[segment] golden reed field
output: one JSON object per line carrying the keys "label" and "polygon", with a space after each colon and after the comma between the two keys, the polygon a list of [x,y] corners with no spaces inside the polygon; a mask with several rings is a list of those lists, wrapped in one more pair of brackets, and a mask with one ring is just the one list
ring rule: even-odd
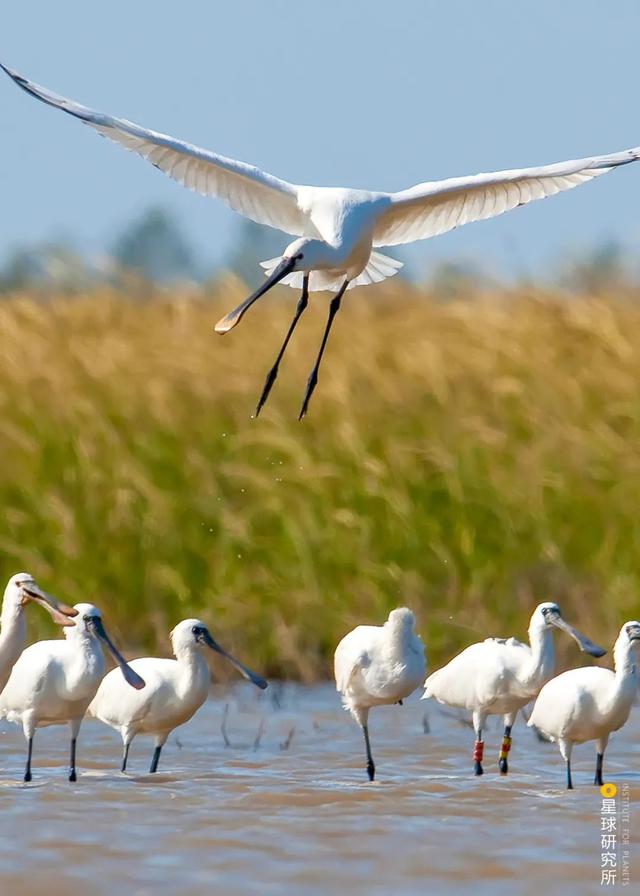
{"label": "golden reed field", "polygon": [[[297,413],[326,315],[327,296],[316,297],[296,332],[268,404],[257,421],[250,418],[263,382],[295,307],[296,293],[287,289],[257,304],[236,331],[222,338],[213,333],[214,322],[248,293],[247,287],[230,277],[204,293],[135,291],[128,295],[101,289],[82,297],[13,295],[0,302],[0,575],[26,569],[69,603],[88,599],[98,604],[127,651],[169,651],[167,632],[183,616],[201,615],[227,646],[265,674],[309,681],[327,675],[337,640],[357,622],[382,622],[391,607],[405,603],[416,610],[432,669],[460,647],[488,634],[524,636],[530,612],[539,600],[557,599],[567,617],[608,645],[624,620],[640,615],[640,305],[624,297],[567,297],[524,289],[443,304],[403,283],[350,293],[337,319],[307,420],[297,423]],[[36,609],[29,613],[32,638],[51,633],[48,617]]]}

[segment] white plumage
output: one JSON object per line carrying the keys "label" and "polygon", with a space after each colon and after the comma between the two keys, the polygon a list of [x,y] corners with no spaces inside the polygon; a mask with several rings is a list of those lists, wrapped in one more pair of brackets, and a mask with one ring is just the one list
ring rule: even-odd
{"label": "white plumage", "polygon": [[267,688],[267,683],[221,648],[211,636],[203,622],[197,619],[186,619],[178,624],[170,634],[175,660],[151,657],[141,658],[131,661],[130,666],[145,679],[145,687],[138,691],[131,691],[116,670],[109,673],[102,682],[89,708],[89,713],[121,733],[124,748],[121,770],[126,771],[130,743],[138,733],[155,736],[155,748],[150,771],[156,772],[161,750],[172,730],[188,721],[206,700],[210,687],[210,672],[204,655],[211,649],[228,659],[243,676],[262,689]]}
{"label": "white plumage", "polygon": [[25,649],[13,667],[7,684],[0,696],[0,717],[22,725],[23,731],[28,743],[28,753],[24,781],[31,781],[31,761],[34,732],[37,728],[69,722],[71,735],[70,781],[76,781],[75,758],[76,741],[83,717],[97,690],[104,673],[104,661],[100,641],[106,646],[120,667],[120,672],[134,688],[144,687],[144,681],[130,669],[107,635],[98,609],[91,604],[79,603],[74,608],[77,612],[74,626],[64,629],[65,640],[40,641]]}
{"label": "white plumage", "polygon": [[541,690],[527,724],[535,727],[558,745],[567,769],[567,789],[573,789],[570,764],[573,745],[595,739],[597,754],[595,784],[602,785],[603,758],[610,734],[618,730],[626,723],[638,690],[638,654],[640,647],[640,621],[630,621],[623,625],[613,649],[615,672],[597,666],[570,670],[552,679]]}
{"label": "white plumage", "polygon": [[490,638],[470,646],[455,657],[445,666],[426,678],[424,698],[433,697],[440,703],[472,711],[476,740],[474,751],[474,772],[482,775],[483,740],[482,732],[488,715],[504,715],[505,732],[499,758],[500,771],[505,775],[508,771],[507,755],[511,744],[511,730],[519,710],[536,697],[545,682],[550,679],[554,671],[553,627],[561,628],[575,639],[582,650],[593,656],[600,656],[606,653],[564,620],[556,603],[546,602],[537,606],[531,618],[528,632],[530,644],[526,645],[513,638],[504,639]]}
{"label": "white plumage", "polygon": [[337,691],[341,694],[343,704],[363,730],[367,755],[367,772],[370,780],[374,780],[375,768],[371,753],[368,729],[368,718],[371,707],[400,703],[420,685],[425,675],[426,663],[423,643],[415,631],[415,616],[408,608],[398,608],[391,611],[383,626],[358,626],[341,640],[336,649],[334,660],[334,671]]}
{"label": "white plumage", "polygon": [[344,188],[329,188],[293,184],[247,164],[142,127],[126,120],[100,113],[58,95],[1,66],[15,83],[34,97],[81,120],[102,135],[145,158],[156,167],[191,190],[221,199],[232,209],[258,223],[273,227],[297,237],[285,250],[281,259],[263,263],[270,278],[251,296],[216,324],[217,333],[226,333],[238,323],[248,308],[278,281],[303,288],[303,297],[277,360],[268,375],[257,410],[261,408],[275,380],[280,359],[307,301],[309,290],[337,290],[328,319],[321,349],[311,374],[300,416],[304,416],[317,379],[319,366],[331,325],[345,289],[375,283],[395,274],[402,264],[373,249],[427,239],[471,222],[491,218],[522,205],[568,190],[640,158],[640,147],[614,153],[536,167],[517,169],[425,182],[395,193]]}
{"label": "white plumage", "polygon": [[23,650],[26,632],[24,609],[29,602],[38,603],[48,611],[56,623],[63,626],[73,626],[70,617],[77,615],[76,611],[66,605],[59,602],[40,588],[29,573],[17,573],[9,579],[4,592],[0,620],[0,694],[4,688],[9,678],[12,668]]}

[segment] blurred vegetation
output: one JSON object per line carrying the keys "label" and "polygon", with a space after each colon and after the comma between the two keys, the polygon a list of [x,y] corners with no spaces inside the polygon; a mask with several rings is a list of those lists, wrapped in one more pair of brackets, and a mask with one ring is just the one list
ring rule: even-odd
{"label": "blurred vegetation", "polygon": [[[296,417],[326,316],[327,296],[315,296],[294,337],[268,404],[257,421],[250,414],[298,299],[292,290],[273,291],[228,337],[214,335],[213,323],[247,294],[247,287],[230,275],[201,292],[137,290],[134,299],[106,286],[82,296],[13,294],[0,303],[0,576],[26,569],[67,601],[94,600],[129,652],[169,650],[167,633],[181,617],[202,616],[227,647],[264,673],[310,680],[330,674],[332,653],[339,638],[356,623],[382,623],[390,607],[405,604],[415,609],[433,668],[463,646],[485,635],[525,635],[530,612],[539,600],[557,599],[568,618],[608,647],[623,620],[640,616],[640,305],[624,292],[574,298],[521,289],[444,302],[397,280],[350,294],[337,320],[308,418],[299,424]],[[34,608],[29,613],[32,638],[52,632],[47,615]],[[567,659],[578,661],[576,651],[557,637]]]}

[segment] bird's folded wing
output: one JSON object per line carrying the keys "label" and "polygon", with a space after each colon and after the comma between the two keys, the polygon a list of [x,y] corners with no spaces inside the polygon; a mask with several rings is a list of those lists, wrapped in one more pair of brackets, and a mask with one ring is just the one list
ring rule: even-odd
{"label": "bird's folded wing", "polygon": [[365,670],[370,666],[371,660],[366,650],[353,655],[346,652],[340,656],[336,656],[334,667],[334,671],[336,683],[336,689],[338,693],[345,694],[349,688],[354,675],[359,671]]}
{"label": "bird's folded wing", "polygon": [[373,246],[388,246],[406,243],[439,235],[467,223],[494,217],[519,206],[577,186],[603,174],[618,166],[640,159],[640,147],[608,155],[557,163],[542,167],[511,170],[424,183],[390,195],[390,203],[378,219],[374,232]]}
{"label": "bird's folded wing", "polygon": [[298,187],[266,173],[251,165],[224,157],[168,136],[141,127],[131,122],[97,112],[58,95],[28,80],[0,63],[0,67],[23,89],[34,97],[79,119],[106,137],[137,153],[172,178],[193,191],[219,198],[235,211],[260,224],[271,226],[297,236],[302,236],[308,223],[306,215],[298,208]]}

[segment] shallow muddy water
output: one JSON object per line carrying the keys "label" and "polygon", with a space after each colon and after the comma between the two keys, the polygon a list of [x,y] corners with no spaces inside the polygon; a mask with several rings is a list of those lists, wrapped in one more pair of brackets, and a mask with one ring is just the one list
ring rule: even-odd
{"label": "shallow muddy water", "polygon": [[[590,743],[574,750],[574,793],[564,792],[564,770],[556,746],[540,743],[520,719],[514,729],[510,776],[498,777],[495,763],[501,732],[496,719],[486,732],[485,775],[475,779],[470,773],[473,734],[460,720],[414,697],[403,705],[373,710],[370,728],[379,781],[366,783],[361,735],[329,685],[309,689],[291,685],[258,694],[251,689],[218,690],[193,721],[173,734],[164,749],[157,776],[147,774],[152,751],[151,739],[140,737],[132,745],[128,775],[119,774],[120,736],[93,719],[84,722],[79,741],[77,785],[66,781],[67,731],[63,727],[40,730],[35,738],[33,784],[20,783],[25,754],[21,729],[0,722],[0,891],[7,896],[107,896],[143,896],[175,892],[188,896],[207,893],[379,896],[425,893],[526,896],[542,893],[583,896],[602,892],[600,830],[601,794],[593,785],[594,748]],[[640,712],[637,708],[628,725],[611,740],[605,763],[605,779],[618,784],[618,809],[622,800],[622,784],[629,783],[631,844],[630,893],[640,881],[640,810]],[[220,730],[226,710],[226,739]]]}

